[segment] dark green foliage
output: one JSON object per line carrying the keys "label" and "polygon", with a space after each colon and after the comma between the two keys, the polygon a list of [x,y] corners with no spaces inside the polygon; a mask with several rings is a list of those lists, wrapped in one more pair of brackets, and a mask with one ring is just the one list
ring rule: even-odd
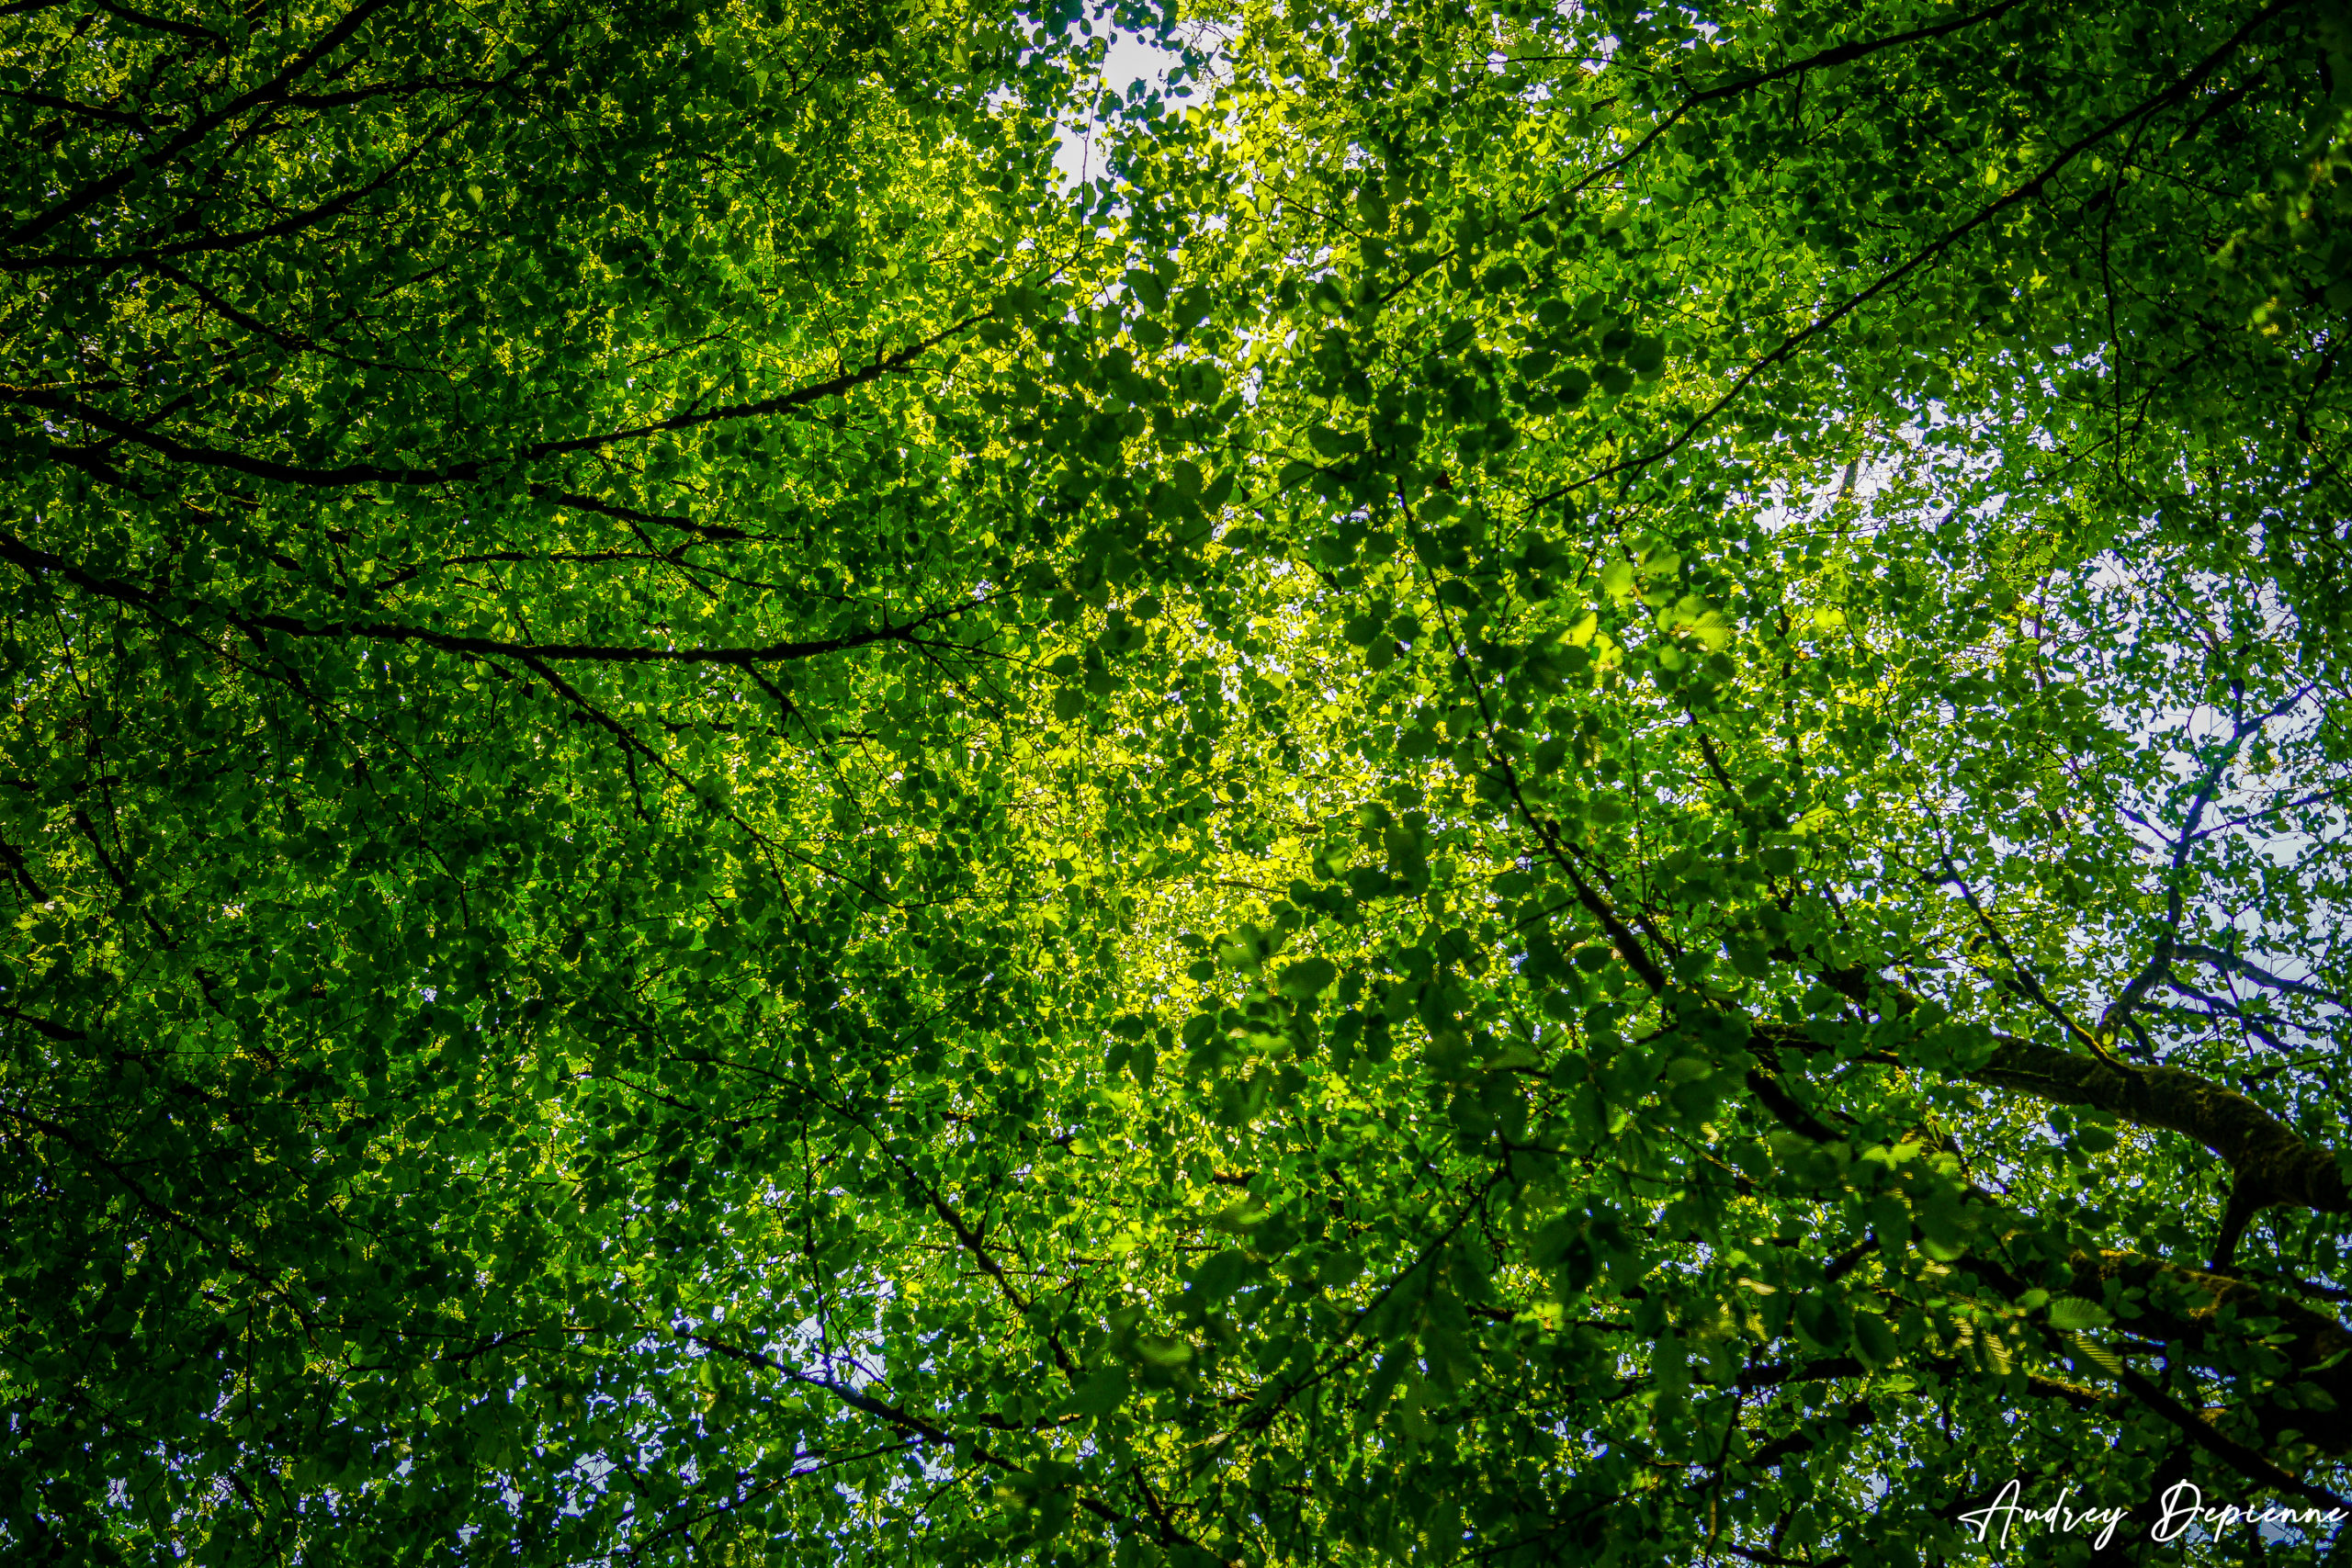
{"label": "dark green foliage", "polygon": [[[1962,1518],[2019,1478],[2025,1505],[2129,1508],[2116,1550],[2143,1560],[2164,1492],[2332,1507],[2352,1450],[2343,1279],[2344,713],[2349,39],[2322,6],[1885,5],[1671,11],[1317,5],[1184,16],[842,6],[134,7],[33,0],[0,10],[0,649],[12,703],[0,736],[0,1541],[14,1560],[249,1562],[1630,1562],[1912,1563],[1994,1551]],[[1112,28],[1173,51],[1159,88],[1098,97]],[[1091,120],[1089,185],[1054,174],[1055,128]],[[2313,1561],[2328,1532],[2303,1530],[2262,1560]],[[2020,1547],[2090,1562],[2094,1530]]]}

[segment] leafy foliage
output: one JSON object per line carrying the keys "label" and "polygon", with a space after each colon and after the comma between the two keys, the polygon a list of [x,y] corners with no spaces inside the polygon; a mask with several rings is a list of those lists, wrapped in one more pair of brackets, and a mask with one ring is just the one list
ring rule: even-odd
{"label": "leafy foliage", "polygon": [[[0,108],[15,145],[0,250],[5,879],[0,1536],[25,1561],[752,1561],[1907,1562],[1962,1555],[2005,1483],[2133,1511],[2108,1557],[2141,1558],[2166,1489],[2346,1508],[2343,1122],[2346,444],[2352,37],[2319,6],[1363,6],[1342,0],[1174,16],[845,5],[300,4],[243,11],[28,0],[0,11]],[[1174,68],[1122,96],[1105,43],[1146,31]],[[1105,155],[1068,185],[1053,150],[1085,122]],[[2310,1561],[2330,1538],[2311,1526],[2261,1550]]]}

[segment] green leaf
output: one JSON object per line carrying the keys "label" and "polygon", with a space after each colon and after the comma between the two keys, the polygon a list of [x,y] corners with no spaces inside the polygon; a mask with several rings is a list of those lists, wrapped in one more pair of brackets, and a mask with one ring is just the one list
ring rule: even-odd
{"label": "green leaf", "polygon": [[1895,1364],[1900,1359],[1900,1346],[1894,1332],[1884,1317],[1874,1312],[1857,1312],[1853,1317],[1854,1343],[1862,1359],[1873,1368],[1885,1368]]}
{"label": "green leaf", "polygon": [[2048,1320],[2053,1327],[2064,1330],[2079,1330],[2106,1326],[2114,1321],[2112,1313],[2098,1303],[2078,1296],[2062,1295],[2050,1302],[2047,1311]]}
{"label": "green leaf", "polygon": [[1147,311],[1156,314],[1166,309],[1167,294],[1165,287],[1154,274],[1139,269],[1127,272],[1124,276],[1125,285]]}
{"label": "green leaf", "polygon": [[1280,973],[1274,988],[1283,996],[1297,998],[1312,998],[1329,988],[1338,978],[1338,968],[1329,959],[1317,956],[1298,961],[1285,966]]}
{"label": "green leaf", "polygon": [[1070,1395],[1068,1406],[1071,1413],[1087,1416],[1102,1416],[1118,1407],[1127,1397],[1131,1385],[1128,1369],[1118,1361],[1105,1360],[1098,1364]]}
{"label": "green leaf", "polygon": [[1813,1345],[1825,1352],[1834,1353],[1844,1350],[1849,1341],[1849,1322],[1836,1299],[1828,1295],[1809,1295],[1799,1300],[1794,1307],[1797,1324]]}
{"label": "green leaf", "polygon": [[1316,1280],[1323,1289],[1334,1291],[1343,1289],[1361,1276],[1364,1266],[1362,1257],[1345,1250],[1334,1250],[1326,1253],[1317,1266]]}
{"label": "green leaf", "polygon": [[1148,1334],[1136,1336],[1131,1344],[1135,1358],[1146,1365],[1165,1369],[1181,1368],[1193,1359],[1194,1349],[1189,1342],[1173,1337]]}
{"label": "green leaf", "polygon": [[1318,457],[1328,461],[1335,461],[1362,450],[1362,439],[1353,434],[1318,426],[1306,432],[1308,443]]}

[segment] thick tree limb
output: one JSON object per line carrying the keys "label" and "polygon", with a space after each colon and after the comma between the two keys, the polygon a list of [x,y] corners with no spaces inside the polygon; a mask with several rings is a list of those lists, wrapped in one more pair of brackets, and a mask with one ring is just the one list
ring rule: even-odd
{"label": "thick tree limb", "polygon": [[2106,1111],[2139,1125],[2177,1132],[2199,1141],[2230,1165],[2247,1201],[2256,1208],[2289,1202],[2326,1213],[2352,1213],[2352,1195],[2335,1153],[2308,1142],[2251,1100],[2185,1070],[2164,1066],[2132,1066],[2109,1062],[2013,1039],[2002,1042],[1991,1061],[1971,1075],[1975,1080],[2062,1103],[2086,1105]]}

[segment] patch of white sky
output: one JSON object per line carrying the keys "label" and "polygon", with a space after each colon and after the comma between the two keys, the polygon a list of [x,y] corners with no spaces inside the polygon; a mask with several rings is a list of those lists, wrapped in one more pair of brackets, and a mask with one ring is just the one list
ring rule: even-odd
{"label": "patch of white sky", "polygon": [[[1099,67],[1102,88],[1125,100],[1142,94],[1164,92],[1170,76],[1182,60],[1179,52],[1160,47],[1146,38],[1123,29],[1107,33],[1103,56]],[[1107,138],[1105,122],[1099,114],[1081,125],[1063,126],[1053,163],[1065,188],[1101,179],[1104,171]]]}

